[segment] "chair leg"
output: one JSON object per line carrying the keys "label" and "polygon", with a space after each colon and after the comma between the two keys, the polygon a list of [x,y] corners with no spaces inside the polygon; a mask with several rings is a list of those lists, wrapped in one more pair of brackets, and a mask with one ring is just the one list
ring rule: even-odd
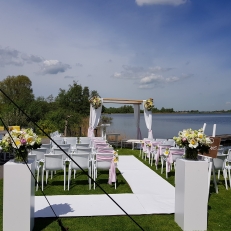
{"label": "chair leg", "polygon": [[215,170],[213,166],[212,171],[213,169],[213,179],[214,177],[213,181],[214,179],[214,184],[216,192],[217,194],[218,192],[218,188],[216,180]]}
{"label": "chair leg", "polygon": [[230,185],[230,189],[231,187],[231,178],[230,171],[230,167],[229,165],[228,172],[229,179]]}
{"label": "chair leg", "polygon": [[71,169],[69,169],[68,172],[68,192],[69,190],[70,181],[71,175]]}
{"label": "chair leg", "polygon": [[94,165],[94,172],[93,173],[94,177],[93,175],[94,183],[94,189],[95,191],[95,187],[96,175],[96,169]]}
{"label": "chair leg", "polygon": [[162,157],[161,158],[161,174],[163,174],[163,165],[164,165]]}
{"label": "chair leg", "polygon": [[227,181],[227,174],[226,169],[223,169],[223,174],[225,181],[226,190],[228,190]]}
{"label": "chair leg", "polygon": [[50,171],[46,170],[46,183],[47,185],[47,181],[49,172]]}
{"label": "chair leg", "polygon": [[64,164],[64,190],[65,192],[66,180],[66,168]]}
{"label": "chair leg", "polygon": [[42,190],[43,192],[44,180],[44,169],[42,169]]}
{"label": "chair leg", "polygon": [[38,191],[38,189],[39,177],[40,167],[38,167],[37,170],[37,180],[36,191]]}
{"label": "chair leg", "polygon": [[91,190],[91,178],[90,179],[91,176],[91,165],[88,170],[88,174],[90,177],[88,177],[89,185],[89,190]]}
{"label": "chair leg", "polygon": [[168,178],[168,166],[169,168],[167,161],[166,162],[166,178]]}

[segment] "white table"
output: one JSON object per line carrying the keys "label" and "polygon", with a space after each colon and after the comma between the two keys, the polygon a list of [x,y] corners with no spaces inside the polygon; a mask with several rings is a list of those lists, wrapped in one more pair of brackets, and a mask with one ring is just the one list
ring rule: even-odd
{"label": "white table", "polygon": [[[118,146],[118,138],[120,134],[121,133],[110,133],[106,134],[106,139],[107,141],[109,136],[114,136],[115,138],[115,143],[117,148]],[[110,143],[110,142],[109,141],[109,143]]]}
{"label": "white table", "polygon": [[[130,139],[126,141],[128,143],[132,143],[132,150],[134,150],[134,144],[143,144],[142,143],[143,140],[135,139]],[[141,149],[141,145],[140,146],[140,151]]]}

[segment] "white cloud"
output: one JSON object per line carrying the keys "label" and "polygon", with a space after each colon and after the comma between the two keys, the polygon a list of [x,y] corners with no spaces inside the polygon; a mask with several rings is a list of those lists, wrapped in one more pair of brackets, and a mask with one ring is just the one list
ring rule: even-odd
{"label": "white cloud", "polygon": [[136,0],[137,5],[141,6],[146,5],[173,5],[177,6],[178,5],[184,4],[189,0]]}
{"label": "white cloud", "polygon": [[41,57],[33,55],[22,54],[21,57],[22,59],[28,63],[34,63],[32,62],[39,63],[43,61],[43,59]]}
{"label": "white cloud", "polygon": [[226,102],[226,105],[231,105],[231,102]]}
{"label": "white cloud", "polygon": [[142,67],[137,67],[125,66],[124,64],[122,72],[115,72],[112,76],[113,78],[120,79],[127,79],[135,81],[133,80],[139,79],[139,82],[134,82],[134,83],[139,85],[138,88],[142,89],[153,88],[157,86],[165,86],[166,84],[178,82],[182,80],[193,76],[192,74],[182,74],[179,76],[175,76],[165,77],[164,74],[165,73],[169,71],[174,70],[174,68],[164,68],[159,66],[151,67],[146,69]]}
{"label": "white cloud", "polygon": [[3,66],[9,65],[18,66],[22,66],[26,63],[25,62],[29,64],[33,63],[37,63],[42,62],[43,59],[41,57],[34,55],[30,55],[24,54],[19,51],[15,49],[12,49],[8,47],[6,48],[0,48],[0,66],[5,67]]}
{"label": "white cloud", "polygon": [[71,69],[70,65],[66,64],[63,63],[57,60],[45,60],[42,65],[40,73],[45,75],[46,74],[56,74],[60,72],[61,72],[61,73],[66,71],[67,69]]}
{"label": "white cloud", "polygon": [[4,66],[8,65],[21,66],[23,65],[23,62],[19,56],[20,52],[14,49],[6,48],[0,48],[0,66],[4,67]]}
{"label": "white cloud", "polygon": [[65,79],[72,79],[76,77],[73,76],[64,76]]}
{"label": "white cloud", "polygon": [[152,74],[149,76],[147,76],[141,79],[140,82],[141,84],[145,84],[156,83],[164,82],[164,78],[163,77],[159,75]]}
{"label": "white cloud", "polygon": [[126,65],[121,66],[123,67],[123,71],[119,72],[115,72],[112,76],[113,78],[128,79],[135,79],[143,77],[144,73],[145,72],[143,67],[134,67]]}
{"label": "white cloud", "polygon": [[178,77],[168,77],[170,78],[166,78],[166,82],[168,83],[175,82],[179,81],[181,79]]}

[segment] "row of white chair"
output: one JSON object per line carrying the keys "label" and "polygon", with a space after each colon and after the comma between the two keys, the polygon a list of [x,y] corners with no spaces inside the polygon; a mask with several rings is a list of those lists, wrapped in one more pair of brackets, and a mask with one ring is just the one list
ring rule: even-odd
{"label": "row of white chair", "polygon": [[[89,190],[91,187],[91,178],[94,178],[95,181],[97,177],[97,169],[110,169],[113,157],[113,153],[111,149],[105,149],[103,153],[97,153],[94,156],[91,148],[79,148],[75,151],[78,153],[70,153],[68,148],[61,147],[62,149],[57,148],[53,149],[53,154],[47,154],[46,148],[42,148],[34,150],[32,150],[30,157],[33,157],[36,161],[37,179],[37,183],[39,180],[40,170],[42,173],[42,189],[43,191],[44,171],[46,171],[46,182],[47,184],[48,174],[51,170],[51,178],[53,171],[64,170],[64,189],[65,191],[66,171],[66,162],[70,163],[69,164],[68,173],[68,191],[69,189],[69,184],[71,177],[71,173],[74,169],[74,179],[75,177],[75,172],[79,169],[83,169],[88,170],[89,178]],[[100,156],[107,156],[107,161],[104,157],[103,159],[97,158]],[[66,154],[70,155],[71,161]],[[36,186],[36,190],[38,190],[38,184]],[[112,158],[109,161],[108,157]],[[94,184],[94,190],[95,188],[95,182]],[[75,162],[78,164],[76,166]],[[116,189],[116,182],[115,187]]]}

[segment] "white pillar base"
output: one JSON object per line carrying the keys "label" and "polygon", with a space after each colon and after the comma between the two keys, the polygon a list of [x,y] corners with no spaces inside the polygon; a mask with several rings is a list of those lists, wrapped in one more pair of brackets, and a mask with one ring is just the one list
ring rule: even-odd
{"label": "white pillar base", "polygon": [[[4,165],[4,174],[3,197],[3,231],[14,231],[19,230],[28,231],[32,231],[34,226],[34,220],[35,188],[35,181],[28,168],[26,164],[16,163],[12,159]],[[34,175],[35,169],[35,162],[29,158],[28,165]]]}
{"label": "white pillar base", "polygon": [[184,230],[190,231],[197,230],[207,230],[207,214],[208,192],[208,163],[205,161],[193,161],[181,159],[177,159],[176,163],[175,186],[175,222]]}

